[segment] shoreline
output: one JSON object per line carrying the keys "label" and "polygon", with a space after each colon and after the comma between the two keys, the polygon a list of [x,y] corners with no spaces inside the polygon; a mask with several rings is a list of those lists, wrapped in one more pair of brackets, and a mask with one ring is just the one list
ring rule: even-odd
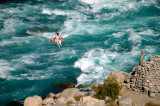
{"label": "shoreline", "polygon": [[[150,58],[148,62],[141,63],[141,65],[133,67],[132,71],[129,73],[121,71],[116,72],[112,72],[111,71],[107,78],[115,78],[118,83],[121,87],[119,94],[119,96],[113,101],[112,102],[116,105],[125,106],[124,104],[129,103],[126,101],[130,101],[130,105],[141,104],[146,104],[151,102],[153,104],[160,104],[160,103],[155,101],[160,101],[160,84],[156,82],[160,81],[160,56],[154,56]],[[96,92],[92,90],[85,91],[81,91],[78,87],[76,89],[74,84],[72,83],[65,83],[60,85],[62,86],[60,87],[67,88],[58,94],[50,93],[42,100],[42,98],[41,97],[36,95],[32,97],[27,97],[24,101],[24,106],[31,106],[31,104],[34,104],[34,106],[57,106],[61,105],[64,106],[68,104],[72,106],[93,106],[88,104],[99,104],[97,105],[102,106],[112,104],[110,103],[106,103],[106,99],[107,97],[109,101],[110,99],[111,98],[106,96],[105,100],[96,99],[94,96]],[[150,81],[149,82],[148,77],[150,77]],[[156,75],[153,74],[156,73]],[[21,104],[23,104],[22,101]],[[140,97],[142,96],[143,98]]]}

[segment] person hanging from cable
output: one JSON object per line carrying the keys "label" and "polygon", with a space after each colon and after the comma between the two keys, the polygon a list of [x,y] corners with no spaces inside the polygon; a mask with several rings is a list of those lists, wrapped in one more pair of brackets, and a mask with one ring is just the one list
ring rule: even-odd
{"label": "person hanging from cable", "polygon": [[58,47],[62,46],[61,42],[65,40],[65,39],[60,36],[56,28],[56,35],[58,36],[54,37],[50,38],[50,39],[53,43],[58,45]]}
{"label": "person hanging from cable", "polygon": [[55,38],[55,42],[57,43],[58,47],[62,46],[61,42],[61,38],[62,38],[59,34],[56,28],[56,32],[57,36]]}

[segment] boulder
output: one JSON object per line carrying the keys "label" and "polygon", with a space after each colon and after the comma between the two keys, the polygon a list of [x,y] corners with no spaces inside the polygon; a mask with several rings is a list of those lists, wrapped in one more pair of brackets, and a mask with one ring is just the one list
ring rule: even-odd
{"label": "boulder", "polygon": [[76,100],[72,97],[70,97],[66,99],[67,104],[75,104],[76,102]]}
{"label": "boulder", "polygon": [[[80,99],[80,104],[81,102],[82,106],[84,105],[85,106],[96,106],[94,104],[99,104],[97,106],[104,106],[105,105],[105,101],[103,100],[99,100],[94,98],[90,96],[85,96]],[[92,105],[88,105],[88,104],[89,103],[93,104]],[[87,102],[88,102],[88,103],[87,103]]]}
{"label": "boulder", "polygon": [[74,96],[75,97],[80,96],[80,97],[84,96],[85,93],[78,91],[77,91]]}
{"label": "boulder", "polygon": [[110,75],[109,73],[108,78],[115,78],[118,83],[121,84],[123,83],[126,77],[126,76],[128,73],[121,71],[117,71],[119,72],[110,72]]}
{"label": "boulder", "polygon": [[62,93],[61,91],[60,97],[64,97],[66,99],[70,97],[80,96],[85,95],[77,89],[75,88],[67,88],[69,89],[65,89]]}
{"label": "boulder", "polygon": [[152,99],[153,98],[157,95],[154,93],[149,93],[149,95]]}
{"label": "boulder", "polygon": [[24,106],[42,106],[42,98],[39,96],[36,95],[32,97],[27,97],[24,102]]}
{"label": "boulder", "polygon": [[43,100],[42,103],[42,104],[46,104],[44,105],[49,104],[55,104],[55,103],[53,99],[54,98],[47,98]]}
{"label": "boulder", "polygon": [[61,97],[62,98],[58,98],[56,102],[56,104],[66,104],[66,102],[65,98]]}
{"label": "boulder", "polygon": [[96,102],[92,101],[88,101],[83,104],[81,105],[84,106],[101,106]]}
{"label": "boulder", "polygon": [[60,87],[64,89],[69,88],[75,88],[75,84],[71,83],[64,83],[60,84]]}
{"label": "boulder", "polygon": [[118,99],[118,102],[119,106],[132,106],[133,105],[133,101],[131,97],[129,96],[128,96]]}
{"label": "boulder", "polygon": [[40,31],[36,29],[30,29],[29,31],[33,33],[39,33]]}
{"label": "boulder", "polygon": [[45,97],[48,98],[54,98],[55,94],[54,93],[50,93]]}
{"label": "boulder", "polygon": [[56,99],[60,98],[61,94],[62,93],[59,93],[55,95],[54,98],[55,99]]}

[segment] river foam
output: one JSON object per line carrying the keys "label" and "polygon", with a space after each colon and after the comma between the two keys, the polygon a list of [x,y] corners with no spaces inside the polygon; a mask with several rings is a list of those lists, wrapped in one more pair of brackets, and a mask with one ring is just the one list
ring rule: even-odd
{"label": "river foam", "polygon": [[[120,70],[127,71],[126,68],[133,64],[135,64],[135,59],[138,55],[138,53],[137,51],[125,53],[121,53],[113,52],[109,51],[106,49],[95,48],[95,49],[90,50],[84,54],[84,56],[75,62],[74,65],[75,68],[79,68],[81,69],[83,73],[77,78],[78,82],[78,84],[88,83],[95,82],[93,81],[100,82],[98,81],[104,78],[104,76],[105,76],[109,74],[109,72],[114,71],[118,71]],[[113,62],[114,60],[114,64]],[[124,62],[121,62],[122,61]]]}

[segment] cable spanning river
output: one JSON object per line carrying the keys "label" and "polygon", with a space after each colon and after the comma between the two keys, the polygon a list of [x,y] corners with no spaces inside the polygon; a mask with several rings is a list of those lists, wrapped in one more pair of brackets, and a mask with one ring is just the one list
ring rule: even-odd
{"label": "cable spanning river", "polygon": [[[28,96],[37,95],[44,97],[50,92],[57,93],[61,91],[58,87],[60,83],[68,82],[67,83],[83,84],[99,82],[102,79],[106,77],[112,71],[120,71],[131,72],[132,67],[139,64],[140,52],[142,49],[146,52],[144,56],[144,61],[146,61],[153,55],[160,55],[160,0],[31,0],[20,2],[13,2],[2,4],[0,4],[0,101],[0,105],[4,106],[9,102],[15,99],[22,100]],[[56,36],[55,31],[57,28],[60,34],[65,40],[60,48],[51,42],[50,38]]]}

